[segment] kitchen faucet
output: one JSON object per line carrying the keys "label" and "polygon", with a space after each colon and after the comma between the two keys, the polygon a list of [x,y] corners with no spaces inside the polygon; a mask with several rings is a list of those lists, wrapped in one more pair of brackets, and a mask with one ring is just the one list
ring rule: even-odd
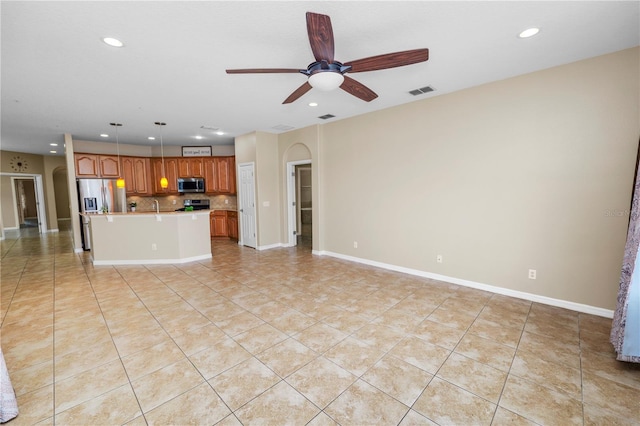
{"label": "kitchen faucet", "polygon": [[153,201],[156,207],[156,213],[159,214],[159,201],[156,199],[153,200]]}

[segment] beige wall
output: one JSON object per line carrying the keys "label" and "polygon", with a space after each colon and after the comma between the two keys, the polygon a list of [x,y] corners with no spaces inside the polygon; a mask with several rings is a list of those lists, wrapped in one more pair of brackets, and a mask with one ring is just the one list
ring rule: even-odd
{"label": "beige wall", "polygon": [[257,134],[254,132],[248,134],[242,135],[235,138],[235,148],[236,164],[248,163],[256,161],[256,144]]}
{"label": "beige wall", "polygon": [[11,176],[3,175],[0,178],[0,214],[2,218],[3,229],[13,229],[19,227],[18,220],[15,211],[15,203],[12,186]]}
{"label": "beige wall", "polygon": [[269,247],[280,244],[280,219],[281,215],[280,202],[279,176],[278,147],[278,135],[261,132],[256,132],[256,166],[255,170],[256,178],[256,211],[258,223],[257,231],[258,241],[258,248]]}
{"label": "beige wall", "polygon": [[[323,250],[340,254],[606,309],[614,309],[625,240],[632,183],[639,133],[639,52],[636,48],[324,125],[322,129],[320,172]],[[538,280],[527,279],[528,269],[537,269]],[[441,254],[445,262],[436,264],[436,255]]]}
{"label": "beige wall", "polygon": [[54,169],[53,176],[53,181],[54,193],[56,194],[55,201],[55,212],[59,219],[69,219],[71,216],[67,180],[67,172],[66,167],[59,167]]}
{"label": "beige wall", "polygon": [[[127,156],[156,157],[160,157],[164,151],[164,157],[178,157],[182,156],[182,146],[165,146],[162,150],[157,140],[152,146],[127,144],[126,141],[120,141],[119,145],[120,155]],[[78,152],[100,154],[109,154],[113,155],[117,154],[117,145],[113,142],[74,140],[74,152]],[[233,156],[235,151],[233,145],[215,145],[211,147],[213,156]]]}

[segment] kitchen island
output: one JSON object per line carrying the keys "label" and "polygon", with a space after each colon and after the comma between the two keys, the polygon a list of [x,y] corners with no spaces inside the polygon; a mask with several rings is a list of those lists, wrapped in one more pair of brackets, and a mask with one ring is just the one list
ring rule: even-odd
{"label": "kitchen island", "polygon": [[184,263],[212,258],[209,222],[209,210],[205,211],[179,212],[155,212],[84,214],[89,220],[92,261],[94,265],[159,264]]}

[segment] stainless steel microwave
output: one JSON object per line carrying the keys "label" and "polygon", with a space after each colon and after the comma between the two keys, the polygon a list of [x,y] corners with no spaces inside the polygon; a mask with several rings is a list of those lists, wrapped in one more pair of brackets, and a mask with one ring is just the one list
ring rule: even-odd
{"label": "stainless steel microwave", "polygon": [[177,180],[178,192],[183,193],[205,193],[205,188],[204,179],[200,178],[178,178]]}

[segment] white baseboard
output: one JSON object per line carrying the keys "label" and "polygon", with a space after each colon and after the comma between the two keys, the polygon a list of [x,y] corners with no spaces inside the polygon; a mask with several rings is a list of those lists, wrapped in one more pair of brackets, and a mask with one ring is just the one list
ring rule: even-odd
{"label": "white baseboard", "polygon": [[490,292],[563,308],[579,312],[590,314],[607,318],[613,318],[614,311],[598,307],[578,303],[534,294],[476,282],[467,280],[399,266],[341,254],[328,251],[313,251],[312,254],[319,255],[325,255],[345,260],[377,267],[385,269],[436,280],[482,290]]}
{"label": "white baseboard", "polygon": [[84,252],[84,249],[82,248],[74,248],[74,253],[80,253]]}
{"label": "white baseboard", "polygon": [[45,232],[49,233],[52,233],[59,232],[59,229],[58,228],[52,228],[54,229],[49,229]]}
{"label": "white baseboard", "polygon": [[196,256],[187,258],[175,259],[154,259],[132,260],[101,260],[97,261],[92,259],[92,263],[97,266],[108,265],[141,265],[164,264],[179,264],[191,262],[212,259],[211,253],[206,255]]}
{"label": "white baseboard", "polygon": [[285,246],[281,243],[278,243],[274,244],[262,246],[259,246],[255,249],[262,251],[262,250],[266,250],[276,248],[284,247]]}

